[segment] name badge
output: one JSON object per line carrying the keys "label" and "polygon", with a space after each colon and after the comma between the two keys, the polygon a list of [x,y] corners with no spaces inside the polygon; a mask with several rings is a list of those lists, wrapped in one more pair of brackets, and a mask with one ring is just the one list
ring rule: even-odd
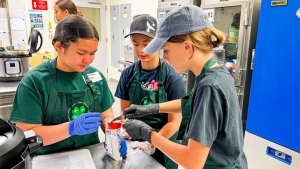
{"label": "name badge", "polygon": [[100,72],[93,72],[95,73],[91,73],[87,74],[88,78],[94,83],[99,81],[103,79],[102,78],[100,74],[98,73]]}

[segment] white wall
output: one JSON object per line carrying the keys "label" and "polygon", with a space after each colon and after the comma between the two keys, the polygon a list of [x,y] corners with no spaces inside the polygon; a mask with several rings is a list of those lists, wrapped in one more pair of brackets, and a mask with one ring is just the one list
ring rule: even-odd
{"label": "white wall", "polygon": [[107,34],[108,41],[107,46],[107,54],[108,58],[107,62],[109,71],[108,76],[110,78],[115,80],[119,80],[121,73],[117,71],[119,70],[116,68],[111,66],[111,48],[110,29],[110,6],[115,5],[126,4],[131,3],[131,18],[136,15],[141,14],[149,14],[154,17],[157,18],[157,14],[158,0],[106,0],[107,10],[106,12]]}
{"label": "white wall", "polygon": [[[106,50],[106,57],[108,59],[102,59],[106,61],[108,68],[108,79],[119,80],[121,74],[118,69],[111,66],[111,55],[110,24],[110,5],[117,5],[131,3],[131,18],[136,15],[141,14],[149,14],[157,19],[157,14],[158,0],[101,0],[101,4],[92,4],[85,0],[73,0],[76,6],[89,7],[103,7],[106,2],[107,9],[105,15],[103,8],[101,10],[101,30],[102,34],[107,36],[101,36],[101,41],[104,42],[108,39],[108,43],[106,44],[106,48],[100,50]],[[48,30],[48,26],[49,20],[52,24],[52,32],[54,36],[55,28],[54,15],[54,11],[52,7],[53,0],[48,0],[48,11],[43,11],[44,25],[44,38],[45,36],[43,47],[39,52],[50,51],[53,56],[54,52],[54,49],[51,43],[52,40],[48,38],[49,34]],[[29,15],[28,10],[32,10],[32,0],[25,0],[26,26],[28,34],[29,36],[30,26]],[[102,17],[106,15],[106,18],[102,18]],[[92,65],[96,67],[98,66]]]}
{"label": "white wall", "polygon": [[[98,69],[107,77],[107,56],[106,52],[107,48],[106,39],[106,23],[105,0],[100,0],[100,4],[88,3],[88,0],[72,0],[75,4],[76,6],[85,7],[96,8],[100,8],[101,32],[101,39],[98,47],[98,51],[100,51],[96,53],[95,61],[91,64]],[[52,33],[54,37],[55,32],[56,24],[54,21],[54,11],[53,6],[56,1],[57,0],[47,0],[48,4],[48,10],[42,10],[43,18],[44,30],[40,32],[44,35],[43,38],[43,45],[40,51],[41,53],[45,51],[51,52],[53,59],[55,56],[55,50],[52,44],[52,39],[49,38],[49,22],[53,23],[52,24]],[[30,32],[30,23],[29,14],[28,10],[32,10],[32,0],[25,0],[25,15],[27,34],[27,39],[28,39]]]}

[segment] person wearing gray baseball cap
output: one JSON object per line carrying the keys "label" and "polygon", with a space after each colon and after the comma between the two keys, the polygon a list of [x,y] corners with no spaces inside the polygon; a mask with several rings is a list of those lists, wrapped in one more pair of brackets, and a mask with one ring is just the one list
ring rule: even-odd
{"label": "person wearing gray baseball cap", "polygon": [[[140,15],[142,16],[135,17],[132,22],[130,28],[130,33],[124,37],[130,37],[133,46],[133,50],[135,54],[140,60],[123,70],[116,91],[115,96],[121,99],[121,112],[132,104],[137,105],[146,105],[155,103],[159,103],[179,99],[185,95],[186,93],[182,77],[175,72],[174,68],[170,66],[167,62],[164,62],[160,59],[158,49],[151,54],[144,53],[143,50],[152,40],[155,37],[157,28],[157,22],[155,18],[149,15]],[[160,113],[138,118],[150,126],[161,135],[165,138],[175,142],[182,117],[181,113],[175,114]],[[178,167],[176,163],[172,161],[158,149],[148,143],[148,142],[143,141],[137,143],[140,149],[145,150],[151,154],[151,151],[147,150],[150,147],[154,147],[155,151],[151,156],[168,169],[174,169]],[[140,141],[139,139],[134,141]],[[125,132],[124,136],[126,136]]]}
{"label": "person wearing gray baseball cap", "polygon": [[177,100],[168,102],[143,106],[138,106],[134,105],[124,110],[123,114],[132,114],[136,117],[165,112],[171,114],[182,112],[183,117],[181,123],[177,139],[181,141],[182,145],[169,141],[158,134],[148,125],[136,119],[130,119],[122,126],[132,138],[141,138],[153,144],[174,161],[185,168],[224,169],[236,169],[234,168],[248,169],[246,157],[243,151],[243,133],[241,117],[233,79],[227,70],[219,65],[214,57],[213,48],[222,44],[224,38],[222,33],[213,27],[212,23],[208,21],[206,13],[200,8],[196,6],[181,6],[172,10],[163,17],[159,24],[155,38],[150,42],[144,50],[145,53],[152,53],[162,47],[164,51],[163,59],[171,64],[175,68],[177,73],[191,70],[196,76],[196,80],[195,85],[189,95]]}

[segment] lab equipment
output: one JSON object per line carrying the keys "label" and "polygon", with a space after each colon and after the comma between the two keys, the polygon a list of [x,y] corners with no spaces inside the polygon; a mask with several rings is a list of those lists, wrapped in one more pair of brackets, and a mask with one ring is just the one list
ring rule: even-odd
{"label": "lab equipment", "polygon": [[40,136],[35,134],[33,130],[31,130],[24,132],[18,127],[13,124],[8,120],[4,117],[0,115],[0,150],[1,148],[0,155],[0,168],[14,168],[31,169],[32,165],[31,162],[31,158],[29,154],[33,152],[43,146],[43,142],[41,137]]}
{"label": "lab equipment", "polygon": [[121,129],[122,123],[119,121],[108,121],[106,126],[105,137],[105,145],[104,145],[106,149],[107,155],[114,159],[114,160],[118,161],[122,160],[121,151],[120,153],[122,138],[125,142],[124,138],[120,137],[121,133]]}
{"label": "lab equipment", "polygon": [[[42,35],[37,29],[33,28],[31,30],[28,42],[28,49],[26,49],[26,44],[24,39],[20,39],[18,38],[22,38],[24,34],[21,32],[26,32],[25,25],[24,28],[20,27],[16,27],[15,23],[16,19],[19,22],[24,22],[24,19],[17,19],[14,17],[16,13],[21,14],[26,12],[22,10],[23,4],[18,4],[19,9],[15,10],[8,10],[17,4],[12,1],[6,0],[6,9],[0,9],[6,13],[7,13],[6,19],[0,17],[0,20],[7,21],[8,25],[8,36],[5,47],[3,43],[3,47],[0,51],[0,81],[20,81],[25,74],[30,70],[29,65],[29,60],[28,58],[32,56],[32,54],[37,52],[41,49],[42,45]],[[15,42],[17,38],[19,41]],[[18,50],[15,49],[18,48]]]}
{"label": "lab equipment", "polygon": [[[295,15],[300,6],[300,1],[295,0],[291,0],[284,6],[271,6],[269,1],[262,1],[258,29],[255,53],[251,51],[250,53],[254,53],[254,62],[249,105],[247,119],[244,150],[247,156],[249,168],[298,169],[300,165],[300,134],[299,130],[300,122],[300,87],[300,69],[299,65],[300,61],[299,38],[288,38],[288,41],[285,36],[274,36],[282,33],[282,30],[286,30],[289,34],[293,34],[293,37],[300,37],[300,19]],[[282,67],[283,63],[289,63],[288,71],[283,71]],[[272,1],[272,3],[276,4],[276,1]]]}

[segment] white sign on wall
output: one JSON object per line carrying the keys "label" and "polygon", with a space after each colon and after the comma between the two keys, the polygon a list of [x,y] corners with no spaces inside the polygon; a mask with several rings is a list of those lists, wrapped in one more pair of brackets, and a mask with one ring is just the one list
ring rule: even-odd
{"label": "white sign on wall", "polygon": [[214,22],[215,13],[215,9],[204,9],[204,11],[208,14],[208,18],[210,22]]}
{"label": "white sign on wall", "polygon": [[166,15],[166,11],[160,11],[159,14],[159,19],[157,20],[161,20],[162,17]]}
{"label": "white sign on wall", "polygon": [[26,42],[27,41],[26,36],[25,18],[25,5],[23,0],[8,0],[9,6],[10,24],[12,40],[12,46],[14,46],[14,49],[18,49],[19,48],[19,44],[24,41]]}

